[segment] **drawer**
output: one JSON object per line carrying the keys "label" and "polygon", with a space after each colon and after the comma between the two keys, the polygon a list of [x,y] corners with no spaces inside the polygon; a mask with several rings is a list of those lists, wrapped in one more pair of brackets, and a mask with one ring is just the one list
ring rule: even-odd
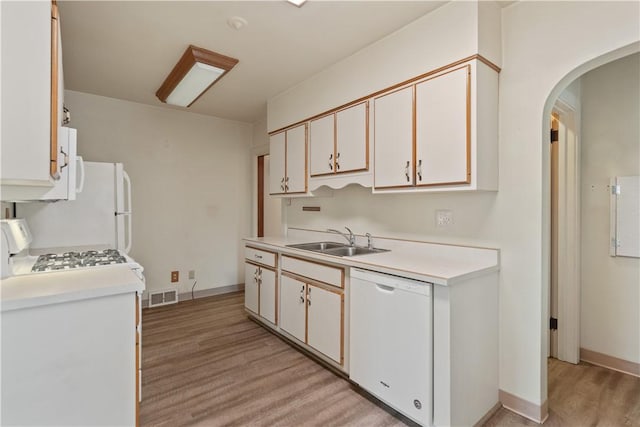
{"label": "drawer", "polygon": [[344,269],[342,268],[330,266],[312,261],[309,261],[283,255],[282,260],[281,270],[285,271],[320,282],[326,283],[335,286],[342,288],[344,287]]}
{"label": "drawer", "polygon": [[271,252],[247,246],[245,248],[245,258],[250,261],[267,266],[276,268],[276,254]]}

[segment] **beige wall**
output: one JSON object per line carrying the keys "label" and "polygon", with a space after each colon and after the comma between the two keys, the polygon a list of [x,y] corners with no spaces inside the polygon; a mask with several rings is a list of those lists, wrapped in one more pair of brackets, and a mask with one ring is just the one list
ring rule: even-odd
{"label": "beige wall", "polygon": [[609,257],[609,178],[616,176],[640,175],[640,55],[636,54],[605,65],[582,76],[581,211],[582,258],[581,263],[581,347],[640,364],[640,258]]}
{"label": "beige wall", "polygon": [[144,266],[148,290],[177,287],[170,283],[170,270],[180,270],[179,292],[189,292],[194,282],[188,279],[188,270],[196,270],[197,290],[244,283],[241,259],[241,238],[250,234],[251,189],[249,179],[252,125],[217,118],[71,91],[66,91],[65,102],[72,114],[71,126],[78,129],[78,151],[86,160],[123,163],[132,180],[133,206],[133,243],[131,255]]}
{"label": "beige wall", "polygon": [[[500,76],[499,189],[498,193],[468,194],[372,195],[358,187],[335,191],[333,199],[314,199],[313,204],[322,204],[321,213],[301,213],[301,201],[294,201],[286,213],[286,221],[292,225],[334,226],[352,225],[360,232],[412,235],[429,240],[493,246],[501,249],[500,296],[500,388],[540,406],[547,398],[546,368],[548,315],[549,249],[549,199],[548,117],[555,99],[567,85],[582,73],[640,48],[640,4],[635,2],[517,2],[502,10],[502,71]],[[464,27],[466,19],[458,19],[465,2],[452,2],[381,41],[370,46],[269,101],[269,130],[299,119],[346,102],[348,97],[374,86],[384,87],[389,78],[398,78],[405,74],[428,71],[428,61],[425,57],[432,48],[437,60],[447,59],[447,52],[460,55],[468,51],[463,38],[448,37],[452,32],[458,35],[470,34]],[[442,229],[434,227],[434,211],[441,208],[454,210],[454,226]],[[394,51],[392,71],[388,68],[389,62],[380,59],[389,51]],[[429,17],[437,17],[438,24],[428,27]]]}

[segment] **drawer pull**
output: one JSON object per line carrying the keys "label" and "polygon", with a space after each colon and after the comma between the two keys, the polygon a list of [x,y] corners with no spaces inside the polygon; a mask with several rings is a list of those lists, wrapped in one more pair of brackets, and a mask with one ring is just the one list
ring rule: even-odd
{"label": "drawer pull", "polygon": [[262,256],[260,255],[255,254],[254,257],[258,259],[262,259]]}

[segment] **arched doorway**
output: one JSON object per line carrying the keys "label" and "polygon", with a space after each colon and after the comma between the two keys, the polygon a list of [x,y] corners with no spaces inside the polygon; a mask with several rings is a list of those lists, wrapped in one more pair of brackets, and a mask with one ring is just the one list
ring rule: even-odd
{"label": "arched doorway", "polygon": [[[602,243],[591,243],[591,239],[580,245],[580,185],[576,194],[563,193],[559,198],[553,191],[553,175],[554,163],[553,149],[545,156],[545,152],[549,146],[549,133],[543,136],[543,177],[550,177],[548,186],[543,184],[543,201],[547,201],[550,227],[546,230],[549,234],[549,278],[547,282],[550,299],[543,300],[543,316],[547,313],[554,314],[553,289],[554,280],[561,269],[566,269],[563,278],[565,282],[560,284],[556,308],[558,312],[558,358],[575,363],[581,358],[615,369],[629,372],[623,362],[619,367],[614,364],[625,361],[591,351],[586,352],[581,343],[580,313],[581,301],[580,255],[581,249],[587,248],[586,252],[594,252],[590,245]],[[557,120],[558,109],[567,111],[566,107],[558,93],[566,88],[574,80],[605,65],[635,57],[637,62],[638,43],[626,47],[598,57],[576,68],[558,83],[547,99],[545,106],[545,116],[547,123],[551,123],[555,112]],[[586,182],[582,184],[582,192],[590,196],[589,192],[598,193],[601,200],[604,196],[608,202],[608,180],[604,182],[600,181]],[[580,157],[578,153],[570,166],[574,167],[573,176],[580,178]],[[558,217],[555,221],[564,221],[564,227],[573,226],[559,232],[554,225],[554,212]],[[581,263],[594,266],[594,256],[592,256]],[[633,370],[638,370],[637,363],[626,364]],[[608,242],[604,241],[604,253],[608,256]],[[564,212],[558,212],[558,206],[564,203],[565,207]],[[554,334],[548,330],[542,335],[548,338]],[[582,227],[582,231],[589,228],[593,224],[588,224]],[[602,163],[608,162],[606,156],[602,156]],[[612,284],[603,281],[602,288]],[[600,165],[589,164],[591,170]],[[615,146],[610,146],[609,150],[616,150]],[[589,216],[594,216],[591,211],[587,210]],[[586,313],[594,308],[593,303]],[[592,211],[595,207],[587,203]],[[599,214],[601,224],[603,215]],[[591,104],[603,101],[599,99]],[[601,330],[599,338],[603,339]],[[585,335],[584,327],[581,334]],[[590,333],[595,337],[599,334]],[[593,120],[593,113],[589,121]],[[608,210],[606,219],[608,223]],[[637,115],[635,121],[637,126]]]}

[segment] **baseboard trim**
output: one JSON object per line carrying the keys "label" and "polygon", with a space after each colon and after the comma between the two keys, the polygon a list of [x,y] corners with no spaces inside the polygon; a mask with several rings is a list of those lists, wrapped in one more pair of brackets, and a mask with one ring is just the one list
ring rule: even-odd
{"label": "baseboard trim", "polygon": [[[193,299],[203,298],[217,295],[235,292],[244,290],[244,283],[240,284],[207,289],[196,291],[193,294]],[[178,303],[182,301],[191,300],[192,296],[191,292],[187,292],[178,294]],[[142,308],[148,308],[149,303],[148,298],[142,301]]]}
{"label": "baseboard trim", "polygon": [[499,400],[505,408],[526,418],[540,424],[544,423],[548,416],[548,401],[546,400],[541,406],[499,389]]}
{"label": "baseboard trim", "polygon": [[502,403],[499,401],[479,420],[472,426],[475,427],[480,427],[487,423],[488,420],[498,411],[502,408]]}
{"label": "baseboard trim", "polygon": [[580,348],[580,360],[599,366],[631,375],[636,377],[640,377],[640,364],[615,357],[583,348]]}

